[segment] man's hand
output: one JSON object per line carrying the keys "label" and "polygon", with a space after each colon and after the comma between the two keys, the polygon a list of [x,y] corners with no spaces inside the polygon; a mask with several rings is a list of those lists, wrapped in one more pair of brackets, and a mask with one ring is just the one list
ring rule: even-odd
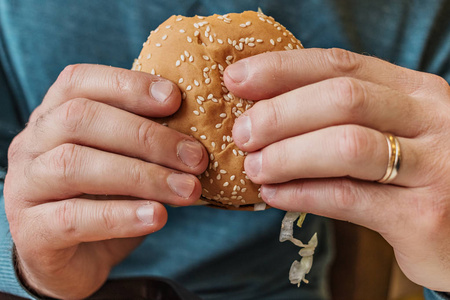
{"label": "man's hand", "polygon": [[[399,67],[382,60],[337,49],[309,49],[264,54],[241,60],[225,70],[225,83],[230,91],[240,97],[260,101],[238,118],[233,129],[233,139],[242,150],[250,152],[245,161],[246,172],[252,181],[263,185],[261,189],[262,198],[272,206],[285,210],[307,212],[352,222],[378,231],[393,247],[399,264],[406,275],[416,283],[435,290],[450,291],[450,141],[450,89],[448,83],[440,77]],[[388,162],[388,149],[384,131],[396,135],[400,141],[402,158],[398,175],[390,185],[376,182],[385,174]]]}
{"label": "man's hand", "polygon": [[208,160],[205,149],[194,139],[145,118],[166,116],[174,113],[180,105],[181,97],[176,85],[159,77],[138,72],[104,66],[86,65],[74,65],[66,68],[48,92],[42,104],[33,112],[28,125],[14,140],[9,149],[9,167],[5,182],[5,202],[7,215],[17,252],[19,268],[24,281],[37,292],[49,297],[77,299],[86,297],[96,291],[105,281],[112,267],[126,257],[142,241],[143,236],[161,229],[167,220],[167,213],[161,202],[180,206],[192,204],[201,195],[201,186],[195,175],[201,174],[207,166]]}

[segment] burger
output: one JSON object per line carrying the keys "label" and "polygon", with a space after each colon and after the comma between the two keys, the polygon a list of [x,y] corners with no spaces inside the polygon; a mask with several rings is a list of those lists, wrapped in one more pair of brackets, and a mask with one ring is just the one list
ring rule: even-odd
{"label": "burger", "polygon": [[[150,33],[139,56],[134,62],[132,69],[163,77],[177,84],[182,94],[182,103],[178,111],[169,117],[153,119],[154,121],[183,133],[194,137],[201,142],[208,151],[210,162],[206,171],[199,176],[202,187],[201,203],[216,207],[235,210],[263,210],[267,208],[260,195],[260,185],[253,183],[246,175],[244,168],[244,160],[247,154],[236,146],[232,137],[232,126],[238,117],[253,106],[254,102],[232,95],[225,85],[223,76],[226,67],[244,58],[271,51],[286,51],[304,48],[301,42],[285,27],[260,11],[247,11],[242,13],[233,13],[221,15],[187,17],[183,16],[172,16]],[[302,258],[292,264],[289,275],[291,283],[299,285],[303,282],[308,282],[305,278],[312,266],[312,258],[318,241],[315,234],[306,245],[293,237],[293,223],[299,218],[298,226],[303,222],[305,214],[294,212],[287,212],[282,222],[280,237],[281,242],[288,240],[301,248],[299,253]]]}
{"label": "burger", "polygon": [[176,83],[181,91],[183,100],[180,109],[171,116],[153,120],[173,129],[194,137],[202,143],[208,151],[210,162],[206,171],[199,176],[202,186],[202,200],[209,205],[233,210],[263,210],[265,205],[259,192],[260,186],[251,182],[244,170],[244,160],[247,153],[239,149],[234,143],[231,132],[234,122],[243,112],[252,107],[254,102],[234,96],[225,86],[223,77],[225,68],[243,58],[270,51],[283,51],[303,48],[301,42],[281,24],[261,12],[247,11],[242,13],[233,13],[221,15],[187,17],[181,16],[172,16],[153,31],[143,45],[143,49],[133,65],[133,69],[164,77]]}

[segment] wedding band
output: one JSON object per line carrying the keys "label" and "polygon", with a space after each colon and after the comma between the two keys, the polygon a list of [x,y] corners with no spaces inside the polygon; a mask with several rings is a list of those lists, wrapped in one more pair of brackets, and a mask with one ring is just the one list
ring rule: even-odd
{"label": "wedding band", "polygon": [[401,154],[400,145],[398,139],[393,135],[389,133],[384,133],[387,141],[389,154],[388,159],[388,163],[385,174],[378,182],[387,184],[393,181],[397,177],[400,166],[401,160]]}

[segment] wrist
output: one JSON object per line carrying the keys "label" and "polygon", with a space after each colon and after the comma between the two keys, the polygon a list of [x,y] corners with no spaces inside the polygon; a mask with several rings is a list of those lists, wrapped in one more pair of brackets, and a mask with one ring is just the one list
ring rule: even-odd
{"label": "wrist", "polygon": [[37,299],[50,300],[55,300],[56,298],[49,297],[45,295],[45,294],[33,287],[37,285],[33,284],[32,285],[31,276],[26,270],[23,265],[23,264],[18,255],[15,245],[13,247],[13,261],[14,267],[16,274],[16,276],[20,284],[25,291],[32,296]]}

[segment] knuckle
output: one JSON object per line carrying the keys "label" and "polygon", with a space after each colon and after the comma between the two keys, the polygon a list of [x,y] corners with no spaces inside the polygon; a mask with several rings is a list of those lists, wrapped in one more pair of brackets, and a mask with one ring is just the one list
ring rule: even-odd
{"label": "knuckle", "polygon": [[334,70],[341,74],[354,73],[359,70],[360,66],[360,61],[355,53],[343,49],[337,48],[334,48],[326,50],[327,59],[331,64]]}
{"label": "knuckle", "polygon": [[20,160],[22,156],[23,151],[24,151],[23,147],[22,134],[18,134],[12,141],[8,149],[8,153],[7,155],[10,167],[12,163]]}
{"label": "knuckle", "polygon": [[364,110],[366,105],[366,89],[364,85],[356,79],[345,77],[342,77],[331,80],[332,84],[332,93],[337,96],[331,97],[334,99],[335,105],[340,112],[351,117],[354,117],[361,114]]}
{"label": "knuckle", "polygon": [[334,204],[337,210],[342,211],[347,211],[354,210],[358,203],[356,195],[351,181],[347,179],[343,179],[335,182],[332,186],[332,195]]}
{"label": "knuckle", "polygon": [[370,139],[366,131],[364,131],[361,127],[355,126],[343,126],[342,130],[337,138],[338,144],[337,150],[338,152],[338,159],[340,159],[345,163],[352,165],[357,165],[363,162],[366,156],[370,149]]}
{"label": "knuckle", "polygon": [[49,161],[46,167],[55,175],[57,179],[63,182],[69,182],[71,178],[73,178],[79,168],[77,158],[79,154],[80,150],[79,146],[72,144],[62,144],[54,149],[50,155]]}
{"label": "knuckle", "polygon": [[78,216],[77,201],[76,199],[71,199],[69,200],[61,201],[56,209],[55,215],[55,219],[57,223],[56,225],[64,236],[68,236],[75,237],[78,231],[77,228],[77,223],[76,221]]}
{"label": "knuckle", "polygon": [[56,86],[63,91],[69,91],[79,86],[80,84],[80,78],[78,75],[81,64],[74,64],[66,66],[63,70],[62,70],[54,84],[54,86]]}
{"label": "knuckle", "polygon": [[134,90],[133,86],[139,86],[136,84],[136,80],[137,80],[135,76],[130,76],[130,74],[128,70],[120,69],[118,69],[113,72],[112,73],[110,84],[111,88],[115,91],[115,93],[119,95],[123,95],[129,93]]}
{"label": "knuckle", "polygon": [[118,229],[118,228],[120,224],[116,221],[118,216],[117,215],[115,210],[113,204],[108,202],[103,205],[99,208],[100,212],[99,213],[99,219],[101,223],[103,225],[106,232],[113,232]]}
{"label": "knuckle", "polygon": [[157,131],[158,127],[157,123],[151,121],[145,120],[139,124],[138,129],[136,133],[136,140],[137,144],[144,148],[148,150],[153,151],[161,147],[159,143],[158,138]]}
{"label": "knuckle", "polygon": [[[256,114],[256,118],[264,117],[263,123],[268,125],[266,128],[270,128],[273,130],[281,130],[280,126],[282,125],[283,115],[282,111],[282,107],[279,101],[262,101],[256,103],[253,108],[257,108],[252,111],[257,110]],[[257,129],[259,128],[254,128]]]}
{"label": "knuckle", "polygon": [[450,86],[448,82],[442,77],[434,74],[428,73],[427,74],[426,72],[424,81],[428,83],[426,86],[430,86],[433,90],[438,91],[442,91],[448,95],[450,95]]}
{"label": "knuckle", "polygon": [[81,98],[76,98],[68,101],[61,105],[58,109],[57,115],[64,128],[71,133],[75,133],[79,131],[81,127],[82,127],[94,119],[96,114],[96,106],[95,102],[87,99]]}
{"label": "knuckle", "polygon": [[130,164],[129,170],[129,174],[128,179],[130,180],[130,184],[133,186],[138,187],[144,187],[148,184],[149,180],[147,171],[144,166],[144,163],[140,162],[135,162],[137,163]]}

